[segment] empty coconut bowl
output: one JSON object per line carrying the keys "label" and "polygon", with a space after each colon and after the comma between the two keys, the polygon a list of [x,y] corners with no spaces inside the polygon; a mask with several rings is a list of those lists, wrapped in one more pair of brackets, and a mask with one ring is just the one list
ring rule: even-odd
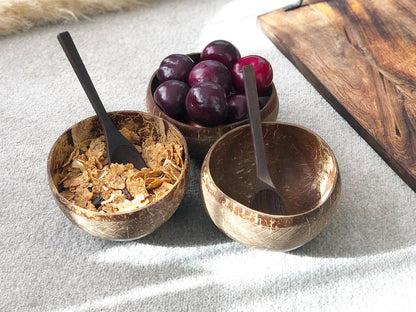
{"label": "empty coconut bowl", "polygon": [[341,184],[339,170],[335,156],[328,145],[317,135],[308,129],[291,124],[274,122],[262,124],[268,166],[273,181],[284,201],[287,215],[275,215],[267,214],[251,209],[249,203],[254,187],[256,171],[252,140],[249,126],[245,125],[232,130],[225,134],[211,147],[202,165],[201,178],[201,189],[207,213],[218,228],[235,241],[250,247],[287,251],[301,246],[313,239],[324,229],[334,212],[341,193]]}
{"label": "empty coconut bowl", "polygon": [[115,240],[133,240],[144,236],[154,231],[167,221],[177,209],[184,195],[189,173],[189,157],[186,142],[181,133],[170,123],[158,117],[145,113],[133,111],[116,111],[108,114],[119,130],[124,127],[132,131],[136,131],[145,127],[158,136],[162,142],[167,135],[183,147],[183,164],[180,175],[171,189],[158,199],[143,207],[121,212],[105,213],[86,209],[76,205],[62,196],[58,189],[59,174],[63,164],[69,157],[74,148],[74,137],[78,141],[97,137],[103,134],[102,128],[96,116],[88,118],[74,125],[66,131],[57,139],[50,152],[47,165],[49,185],[56,202],[67,218],[80,228],[93,235],[104,239]]}
{"label": "empty coconut bowl", "polygon": [[[188,144],[189,152],[191,157],[202,161],[212,144],[225,133],[234,128],[248,123],[248,119],[228,124],[221,125],[214,127],[204,127],[191,122],[187,123],[175,120],[164,113],[154,100],[153,95],[156,89],[160,84],[156,76],[157,71],[155,71],[148,86],[146,98],[147,110],[149,113],[163,118],[175,125],[181,132],[184,136]],[[264,121],[275,121],[277,117],[279,108],[279,102],[274,84],[273,83],[267,94],[264,95],[264,98],[260,98],[260,101],[265,100],[265,104],[261,110],[261,119]],[[193,54],[188,54],[195,62],[199,61],[200,53],[191,53]]]}

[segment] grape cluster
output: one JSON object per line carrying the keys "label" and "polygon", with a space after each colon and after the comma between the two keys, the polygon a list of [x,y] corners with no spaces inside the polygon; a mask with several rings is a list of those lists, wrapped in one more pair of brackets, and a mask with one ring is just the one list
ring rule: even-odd
{"label": "grape cluster", "polygon": [[156,73],[159,84],[153,95],[156,104],[169,116],[180,121],[194,123],[204,126],[211,127],[226,123],[230,123],[246,119],[248,115],[246,98],[244,93],[243,66],[251,64],[254,68],[257,90],[260,96],[259,101],[262,108],[268,100],[267,93],[272,83],[273,73],[270,63],[262,57],[257,55],[241,56],[237,48],[229,42],[224,40],[215,40],[207,45],[203,50],[200,56],[200,61],[196,64],[189,56],[182,54],[172,54],[163,59]]}

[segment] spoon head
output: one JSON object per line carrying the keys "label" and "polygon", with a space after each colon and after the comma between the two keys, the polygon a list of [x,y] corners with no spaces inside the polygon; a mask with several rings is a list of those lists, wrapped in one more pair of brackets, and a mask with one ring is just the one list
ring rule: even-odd
{"label": "spoon head", "polygon": [[271,188],[255,190],[251,199],[250,203],[250,207],[255,210],[265,213],[275,215],[284,215],[286,214],[283,200],[279,194],[276,190]]}
{"label": "spoon head", "polygon": [[114,163],[125,164],[132,163],[135,168],[139,170],[146,167],[146,165],[141,155],[133,145],[118,145],[116,148],[111,151],[108,155],[110,163]]}

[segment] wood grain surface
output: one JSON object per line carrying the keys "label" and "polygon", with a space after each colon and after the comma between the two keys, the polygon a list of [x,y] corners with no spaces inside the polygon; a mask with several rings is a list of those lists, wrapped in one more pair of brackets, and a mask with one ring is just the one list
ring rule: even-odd
{"label": "wood grain surface", "polygon": [[277,10],[258,17],[259,26],[278,48],[302,73],[321,94],[381,156],[412,189],[416,191],[416,0],[340,0],[318,1],[304,1],[304,6],[292,11]]}

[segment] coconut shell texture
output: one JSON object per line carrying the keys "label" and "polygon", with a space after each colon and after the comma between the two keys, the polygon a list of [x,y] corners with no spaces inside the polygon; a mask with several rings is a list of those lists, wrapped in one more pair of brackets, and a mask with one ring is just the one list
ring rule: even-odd
{"label": "coconut shell texture", "polygon": [[256,170],[253,146],[249,126],[242,126],[229,132],[213,145],[203,163],[201,175],[201,187],[206,209],[214,224],[231,238],[247,246],[285,251],[300,247],[314,238],[323,230],[333,215],[341,193],[341,181],[337,162],[333,153],[327,144],[312,132],[302,127],[281,123],[264,123],[262,125],[269,170],[274,184],[285,202],[286,215],[270,215],[251,209],[249,204],[254,188]]}
{"label": "coconut shell texture", "polygon": [[133,132],[139,128],[148,127],[150,133],[163,139],[169,132],[183,147],[184,165],[180,176],[172,188],[166,195],[144,207],[127,212],[115,213],[99,213],[82,208],[68,201],[59,193],[57,184],[60,168],[69,156],[73,149],[74,143],[90,138],[94,138],[104,134],[96,116],[84,120],[71,127],[57,139],[50,152],[48,159],[48,178],[50,187],[55,200],[62,212],[76,225],[90,234],[104,239],[115,240],[132,240],[145,236],[158,228],[170,218],[177,209],[184,195],[189,176],[189,157],[186,143],[184,138],[180,132],[168,122],[160,118],[142,112],[126,111],[108,113],[118,129],[125,127]]}

